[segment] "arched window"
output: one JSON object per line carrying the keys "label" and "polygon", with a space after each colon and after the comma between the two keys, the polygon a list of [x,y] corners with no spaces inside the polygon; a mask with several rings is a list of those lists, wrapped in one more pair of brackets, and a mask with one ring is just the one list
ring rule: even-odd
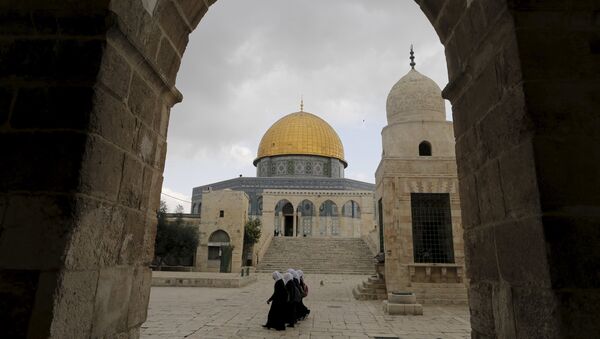
{"label": "arched window", "polygon": [[321,235],[339,235],[340,233],[338,215],[338,207],[332,200],[328,200],[323,202],[319,208],[320,223],[320,227],[319,231]]}
{"label": "arched window", "polygon": [[230,238],[226,232],[222,230],[217,230],[210,235],[209,239],[209,243],[227,243],[227,245],[230,241]]}
{"label": "arched window", "polygon": [[432,149],[431,144],[427,141],[422,141],[419,145],[419,156],[431,156],[432,154]]}
{"label": "arched window", "polygon": [[356,201],[352,200],[350,200],[343,205],[342,210],[342,215],[345,217],[356,218],[360,218],[360,209],[359,205]]}
{"label": "arched window", "polygon": [[309,200],[303,200],[297,207],[298,222],[298,226],[300,229],[300,233],[304,236],[308,236],[312,235],[312,230],[313,218],[315,215],[316,209],[313,203]]}
{"label": "arched window", "polygon": [[320,207],[319,210],[319,215],[322,216],[328,216],[337,217],[338,215],[337,205],[332,201],[330,200],[326,200],[328,201],[323,202]]}
{"label": "arched window", "polygon": [[313,203],[309,200],[304,200],[298,205],[297,210],[302,216],[314,216],[315,214],[315,208]]}

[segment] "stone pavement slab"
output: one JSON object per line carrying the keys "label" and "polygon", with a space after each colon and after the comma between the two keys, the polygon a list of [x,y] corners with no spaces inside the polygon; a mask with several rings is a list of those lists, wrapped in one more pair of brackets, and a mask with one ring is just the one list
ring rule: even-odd
{"label": "stone pavement slab", "polygon": [[470,338],[470,327],[468,306],[424,306],[424,316],[388,316],[383,311],[381,301],[356,301],[352,295],[352,288],[366,278],[366,276],[350,275],[308,275],[309,295],[305,300],[306,306],[312,310],[310,316],[295,327],[280,332],[263,328],[269,308],[266,302],[273,290],[273,281],[270,274],[257,274],[258,282],[238,289],[224,288],[184,287],[153,287],[151,292],[148,319],[142,326],[141,338],[299,338],[306,339],[329,338],[372,338],[376,336],[410,339],[424,338]]}

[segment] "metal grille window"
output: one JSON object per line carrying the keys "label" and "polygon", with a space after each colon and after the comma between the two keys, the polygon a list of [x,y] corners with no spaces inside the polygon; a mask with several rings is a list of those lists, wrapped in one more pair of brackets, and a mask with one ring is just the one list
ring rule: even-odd
{"label": "metal grille window", "polygon": [[450,202],[449,194],[445,193],[411,193],[412,224],[414,259],[414,263],[454,263],[454,259]]}

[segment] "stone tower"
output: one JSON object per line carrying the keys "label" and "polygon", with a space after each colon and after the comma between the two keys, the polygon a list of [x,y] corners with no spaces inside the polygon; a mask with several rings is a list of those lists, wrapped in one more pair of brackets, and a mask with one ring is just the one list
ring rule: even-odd
{"label": "stone tower", "polygon": [[412,62],[412,69],[393,86],[387,98],[387,124],[382,131],[383,154],[376,172],[376,189],[375,196],[378,212],[378,225],[380,229],[380,249],[386,254],[385,269],[387,291],[414,291],[421,302],[427,302],[427,291],[422,289],[441,283],[458,285],[461,290],[460,302],[467,302],[463,292],[464,262],[463,237],[452,122],[446,121],[444,105],[440,89],[434,81],[415,70]]}

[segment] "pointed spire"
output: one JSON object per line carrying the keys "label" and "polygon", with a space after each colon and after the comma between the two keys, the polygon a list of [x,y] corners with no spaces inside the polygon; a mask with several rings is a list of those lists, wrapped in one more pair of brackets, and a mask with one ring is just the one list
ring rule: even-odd
{"label": "pointed spire", "polygon": [[304,105],[303,102],[303,95],[301,95],[300,111],[303,112]]}
{"label": "pointed spire", "polygon": [[410,65],[412,69],[414,69],[416,64],[414,61],[415,58],[414,55],[413,45],[411,43],[410,54],[410,59],[411,61]]}

